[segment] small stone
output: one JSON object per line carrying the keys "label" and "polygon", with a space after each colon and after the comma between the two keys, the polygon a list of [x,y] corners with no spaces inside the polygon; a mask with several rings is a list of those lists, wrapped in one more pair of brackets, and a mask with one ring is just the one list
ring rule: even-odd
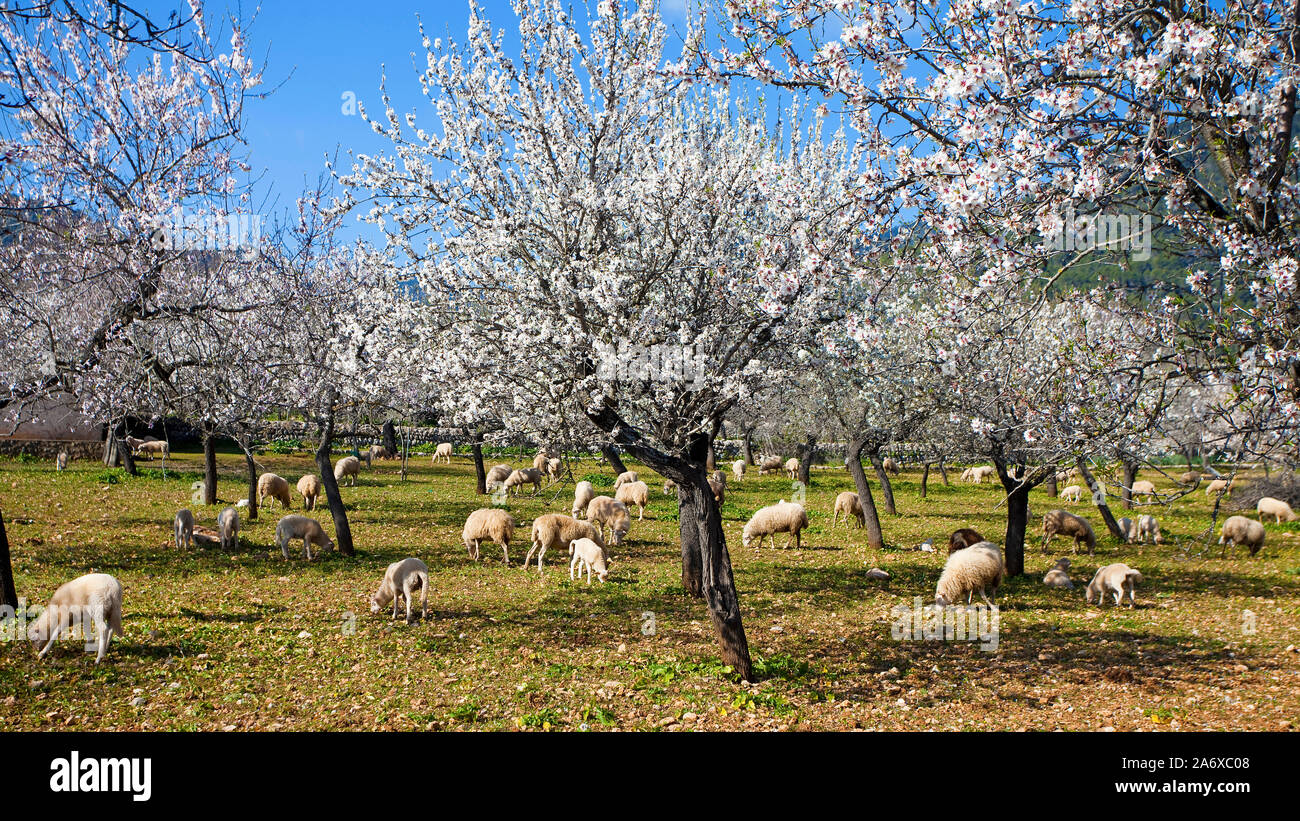
{"label": "small stone", "polygon": [[303,630],[298,634],[298,638],[303,639],[309,638],[313,635],[309,631]]}
{"label": "small stone", "polygon": [[620,643],[617,648],[618,653],[622,654],[627,652],[627,645],[624,643]]}
{"label": "small stone", "polygon": [[144,706],[147,702],[146,698],[142,696],[138,696],[131,700],[131,706],[138,707]]}

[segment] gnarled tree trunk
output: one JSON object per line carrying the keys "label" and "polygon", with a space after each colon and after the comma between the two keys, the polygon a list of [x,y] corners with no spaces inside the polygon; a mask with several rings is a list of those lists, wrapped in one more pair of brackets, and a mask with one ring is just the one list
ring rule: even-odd
{"label": "gnarled tree trunk", "polygon": [[810,487],[810,474],[811,464],[816,452],[817,438],[815,434],[808,434],[805,442],[798,447],[799,459],[798,480],[806,487]]}
{"label": "gnarled tree trunk", "polygon": [[3,518],[4,513],[0,512],[0,606],[7,606],[18,610],[18,601],[9,544]]}
{"label": "gnarled tree trunk", "polygon": [[217,486],[218,480],[215,444],[215,432],[210,428],[205,426],[201,429],[204,460],[204,505],[213,505],[217,504]]}
{"label": "gnarled tree trunk", "polygon": [[[1028,482],[1011,477],[1004,460],[994,456],[994,465],[1004,489],[1007,493],[1007,523],[1005,532],[1003,550],[1007,574],[1010,578],[1024,573],[1025,540],[1027,529],[1029,491],[1031,487]],[[1029,477],[1029,471],[1022,470],[1026,481]]]}
{"label": "gnarled tree trunk", "polygon": [[920,489],[920,497],[924,499],[927,497],[928,487],[928,479],[931,468],[931,462],[928,461],[923,464],[923,472]]}
{"label": "gnarled tree trunk", "polygon": [[244,453],[247,476],[247,499],[248,503],[246,515],[248,521],[256,521],[258,516],[257,489],[258,476],[256,462],[249,444],[240,441],[241,449]]}
{"label": "gnarled tree trunk", "polygon": [[601,450],[602,454],[606,459],[610,465],[616,476],[628,471],[627,470],[619,455],[618,451],[613,445],[603,445]]}
{"label": "gnarled tree trunk", "polygon": [[883,537],[878,513],[861,460],[866,444],[866,439],[851,439],[848,444],[846,466],[854,482],[864,514],[869,548],[876,550],[884,549]]}
{"label": "gnarled tree trunk", "polygon": [[317,464],[335,529],[335,545],[342,555],[351,556],[355,553],[346,511],[331,461],[331,451],[334,429],[333,402],[335,397],[331,396],[316,455]]}
{"label": "gnarled tree trunk", "polygon": [[882,459],[878,450],[869,452],[869,457],[882,488],[886,512],[892,515],[897,515],[892,488],[887,472],[884,468]]}
{"label": "gnarled tree trunk", "polygon": [[752,442],[754,432],[754,428],[750,427],[745,429],[742,436],[742,453],[745,465],[748,467],[755,466]]}
{"label": "gnarled tree trunk", "polygon": [[1099,484],[1083,460],[1078,460],[1077,466],[1092,494],[1094,503],[1107,526],[1108,530],[1114,538],[1123,541],[1123,535],[1118,526],[1117,522],[1106,501],[1104,490]]}
{"label": "gnarled tree trunk", "polygon": [[481,495],[487,495],[486,474],[483,455],[483,444],[484,434],[480,431],[475,431],[472,443],[472,455],[476,477],[476,494]]}
{"label": "gnarled tree trunk", "polygon": [[390,457],[396,456],[399,452],[394,421],[390,419],[385,421],[382,427],[382,443]]}
{"label": "gnarled tree trunk", "polygon": [[1121,497],[1124,509],[1133,509],[1132,492],[1132,487],[1138,472],[1138,463],[1126,459],[1122,461],[1123,481],[1121,491]]}

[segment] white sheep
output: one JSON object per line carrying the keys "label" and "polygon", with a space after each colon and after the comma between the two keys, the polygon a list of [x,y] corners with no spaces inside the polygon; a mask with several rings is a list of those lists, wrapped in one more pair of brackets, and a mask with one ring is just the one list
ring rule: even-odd
{"label": "white sheep", "polygon": [[1235,482],[1235,478],[1231,481],[1223,479],[1214,479],[1207,484],[1206,494],[1207,500],[1222,491],[1225,497],[1231,497]]}
{"label": "white sheep", "polygon": [[305,558],[310,562],[313,558],[310,544],[315,543],[321,548],[321,552],[334,549],[335,545],[328,537],[319,522],[311,518],[295,514],[291,514],[280,519],[276,527],[276,542],[281,548],[284,560],[289,561],[288,544],[293,539],[303,539]]}
{"label": "white sheep", "polygon": [[406,624],[413,624],[412,606],[413,594],[417,589],[421,591],[422,618],[428,618],[428,566],[418,558],[409,557],[400,561],[390,564],[387,568],[378,591],[370,598],[370,610],[373,615],[392,602],[392,618],[398,618],[398,598],[405,599],[406,617]]}
{"label": "white sheep", "polygon": [[616,490],[615,499],[627,506],[636,505],[638,509],[638,521],[643,521],[644,511],[649,501],[649,493],[647,483],[639,481],[626,483]]}
{"label": "white sheep", "polygon": [[534,469],[540,472],[544,472],[550,457],[548,451],[545,449],[540,449],[534,457],[532,464]]}
{"label": "white sheep", "polygon": [[57,588],[45,609],[28,628],[27,636],[36,648],[44,641],[44,647],[38,651],[38,658],[43,658],[61,633],[72,632],[79,627],[83,635],[88,638],[89,621],[95,629],[97,651],[96,664],[103,660],[114,634],[120,635],[124,632],[121,624],[123,595],[120,583],[111,574],[91,573],[74,579]]}
{"label": "white sheep", "polygon": [[1135,607],[1135,585],[1143,579],[1138,570],[1122,563],[1115,563],[1100,568],[1089,583],[1086,589],[1085,597],[1088,604],[1103,603],[1107,594],[1113,594],[1116,607],[1120,604],[1125,593],[1130,597],[1130,607]]}
{"label": "white sheep", "polygon": [[896,475],[901,472],[901,466],[896,460],[891,457],[886,457],[882,463],[882,468],[888,473]]}
{"label": "white sheep", "polygon": [[1137,540],[1138,532],[1136,523],[1132,518],[1125,517],[1117,520],[1117,525],[1126,544],[1131,544]]}
{"label": "white sheep", "polygon": [[834,512],[832,527],[838,522],[838,518],[841,513],[845,514],[846,529],[851,518],[856,521],[856,526],[860,528],[866,525],[864,511],[857,493],[845,491],[838,494],[834,502],[833,512]]}
{"label": "white sheep", "polygon": [[984,541],[950,554],[936,587],[935,604],[942,606],[956,604],[964,597],[967,603],[971,603],[974,593],[978,592],[987,604],[995,604],[997,591],[1003,576],[1003,561],[1000,548],[992,542]]}
{"label": "white sheep", "polygon": [[1263,546],[1266,536],[1265,530],[1262,523],[1239,515],[1228,518],[1223,524],[1218,544],[1234,547],[1239,546],[1246,546],[1249,550],[1250,555],[1254,556]]}
{"label": "white sheep", "polygon": [[540,491],[542,482],[542,472],[534,467],[514,470],[502,484],[508,496],[514,488],[520,488],[524,485],[531,483],[534,487],[534,495]]}
{"label": "white sheep", "polygon": [[775,534],[781,532],[791,533],[785,548],[790,548],[792,542],[797,549],[801,547],[801,530],[809,525],[807,514],[802,505],[781,499],[777,504],[764,507],[757,511],[746,524],[742,532],[742,543],[744,547],[754,546],[758,550],[766,537],[771,537],[773,549],[776,547]]}
{"label": "white sheep", "polygon": [[187,509],[182,509],[175,514],[174,521],[174,539],[177,550],[186,549],[192,545],[195,525],[195,519],[193,513]]}
{"label": "white sheep", "polygon": [[1059,558],[1054,567],[1049,570],[1043,579],[1043,583],[1048,587],[1064,589],[1073,589],[1074,585],[1069,577],[1070,561],[1068,558]]}
{"label": "white sheep", "polygon": [[585,516],[588,505],[595,496],[594,488],[591,482],[585,480],[577,483],[572,508],[572,517],[576,519]]}
{"label": "white sheep", "polygon": [[287,481],[278,475],[269,472],[260,474],[257,485],[257,494],[259,506],[263,505],[268,496],[279,500],[285,510],[291,509],[291,502],[290,487]]}
{"label": "white sheep", "polygon": [[599,526],[557,512],[540,516],[534,520],[531,531],[532,544],[522,567],[527,568],[533,554],[537,552],[539,573],[542,572],[543,558],[548,549],[559,549],[573,540],[583,538],[590,539],[604,548]]}
{"label": "white sheep", "polygon": [[784,466],[787,476],[792,480],[798,479],[800,464],[798,459],[792,457],[785,462]]}
{"label": "white sheep", "polygon": [[1136,498],[1143,495],[1156,496],[1156,488],[1153,482],[1146,480],[1134,481],[1130,489],[1130,494],[1131,498]]}
{"label": "white sheep", "polygon": [[1085,519],[1060,509],[1050,511],[1044,515],[1042,522],[1044,539],[1042,545],[1042,551],[1047,552],[1048,544],[1053,536],[1058,534],[1074,537],[1074,552],[1078,552],[1079,543],[1087,545],[1089,555],[1093,554],[1096,542],[1096,538],[1090,523]]}
{"label": "white sheep", "polygon": [[553,482],[558,481],[562,478],[563,466],[563,461],[559,458],[552,458],[547,461],[545,469],[547,474]]}
{"label": "white sheep", "polygon": [[1138,518],[1137,532],[1138,538],[1144,543],[1149,543],[1162,544],[1164,540],[1161,533],[1160,525],[1154,516],[1150,515],[1143,515]]}
{"label": "white sheep", "polygon": [[572,557],[570,565],[570,577],[573,581],[576,568],[579,579],[585,566],[587,573],[587,583],[591,584],[591,576],[593,568],[602,583],[607,580],[608,573],[604,549],[591,539],[587,538],[581,538],[569,542],[569,552]]}
{"label": "white sheep", "polygon": [[639,474],[635,471],[626,471],[618,475],[614,484],[614,489],[616,490],[624,484],[639,481]]}
{"label": "white sheep", "polygon": [[1082,490],[1081,486],[1077,485],[1071,485],[1066,487],[1059,493],[1059,497],[1066,501],[1077,503],[1080,501]]}
{"label": "white sheep", "polygon": [[164,458],[168,458],[170,455],[169,443],[159,440],[142,441],[136,449],[138,455],[143,455],[148,454],[152,460],[154,455],[160,455]]}
{"label": "white sheep", "polygon": [[977,466],[966,469],[961,475],[961,481],[979,484],[983,484],[986,479],[991,481],[996,474],[996,469],[991,466]]}
{"label": "white sheep", "polygon": [[438,444],[432,457],[432,463],[436,464],[440,461],[444,461],[450,465],[453,451],[453,447],[452,443],[446,442]]}
{"label": "white sheep", "polygon": [[603,537],[606,527],[610,532],[610,541],[616,546],[621,545],[625,536],[630,529],[630,514],[625,504],[607,496],[601,495],[593,498],[588,504],[586,512],[586,519],[599,527]]}
{"label": "white sheep", "polygon": [[492,541],[503,548],[503,563],[509,564],[508,549],[516,524],[508,512],[498,508],[481,508],[472,512],[467,518],[462,534],[464,543],[472,560],[480,561],[480,543],[484,541]]}
{"label": "white sheep", "polygon": [[1257,513],[1262,523],[1264,515],[1271,515],[1275,517],[1275,523],[1296,521],[1297,516],[1287,502],[1273,497],[1262,497],[1257,503]]}
{"label": "white sheep", "polygon": [[391,452],[383,445],[376,444],[369,446],[367,452],[367,465],[370,466],[374,459],[390,459],[395,458],[395,454]]}
{"label": "white sheep", "polygon": [[352,456],[346,456],[339,459],[334,466],[335,481],[341,483],[345,476],[350,479],[349,484],[355,486],[356,480],[360,473],[360,460]]}
{"label": "white sheep", "polygon": [[219,514],[217,520],[217,529],[219,536],[221,550],[235,550],[238,546],[239,515],[235,507],[226,507]]}
{"label": "white sheep", "polygon": [[514,470],[510,465],[504,464],[498,464],[491,468],[486,474],[486,488],[490,491],[498,486],[502,486],[506,480]]}
{"label": "white sheep", "polygon": [[63,472],[67,467],[70,456],[66,450],[60,450],[56,457],[56,471]]}
{"label": "white sheep", "polygon": [[732,466],[732,472],[736,480],[739,481],[743,480],[747,463],[742,459],[733,461]]}
{"label": "white sheep", "polygon": [[774,456],[765,456],[760,459],[759,468],[759,474],[760,476],[779,471],[782,468],[784,461],[781,456],[772,455]]}
{"label": "white sheep", "polygon": [[299,493],[303,498],[304,504],[304,509],[309,511],[314,510],[318,499],[323,490],[322,482],[316,475],[310,473],[301,477],[298,481],[296,486]]}

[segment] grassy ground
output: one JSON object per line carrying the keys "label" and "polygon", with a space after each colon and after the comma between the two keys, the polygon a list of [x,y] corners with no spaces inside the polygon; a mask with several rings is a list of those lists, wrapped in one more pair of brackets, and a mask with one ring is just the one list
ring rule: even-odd
{"label": "grassy ground", "polygon": [[[200,455],[174,456],[166,479],[147,461],[138,479],[84,461],[57,475],[51,463],[0,462],[0,501],[8,527],[20,595],[42,605],[58,584],[91,570],[114,574],[125,586],[125,633],[98,667],[76,642],[64,642],[40,662],[25,641],[0,644],[0,723],[14,729],[899,729],[1291,729],[1300,715],[1300,524],[1270,524],[1263,554],[1225,558],[1197,538],[1209,523],[1203,492],[1157,511],[1169,541],[1160,547],[1124,546],[1103,535],[1095,558],[1075,558],[1075,591],[1048,590],[1040,578],[1066,544],[1058,540],[1049,556],[1030,545],[1027,575],[1003,585],[997,650],[986,653],[976,643],[895,640],[891,607],[931,599],[945,554],[914,550],[927,537],[942,545],[951,529],[968,525],[1001,542],[1000,494],[989,486],[944,486],[933,476],[928,499],[919,498],[919,476],[905,473],[895,484],[900,516],[883,516],[888,550],[869,551],[862,530],[830,529],[830,502],[852,483],[841,469],[815,470],[807,499],[812,524],[801,550],[745,550],[738,536],[755,509],[793,494],[786,478],[752,476],[729,487],[723,512],[749,639],[762,681],[744,685],[720,665],[705,606],[681,593],[674,501],[652,481],[652,505],[624,548],[613,550],[610,582],[570,583],[566,556],[550,556],[544,573],[520,568],[534,516],[569,507],[571,483],[509,503],[520,526],[507,568],[491,545],[478,565],[469,560],[459,538],[466,514],[488,502],[473,493],[473,469],[465,457],[434,467],[422,456],[405,484],[395,462],[379,463],[343,491],[359,555],[284,562],[271,544],[279,507],[242,526],[240,551],[174,549],[170,518],[189,501]],[[367,602],[388,563],[409,554],[427,561],[432,575],[431,617],[412,626],[368,613]],[[1135,610],[1085,605],[1082,589],[1096,567],[1117,560],[1140,568],[1144,576]],[[291,482],[313,468],[307,456],[264,454],[262,462]],[[221,500],[243,494],[242,459],[222,454]],[[1059,504],[1035,490],[1032,515],[1058,505],[1087,516],[1105,533],[1090,505]],[[193,507],[201,524],[213,526],[218,508]],[[608,476],[608,470],[586,461],[575,472]],[[866,577],[873,566],[893,574],[887,583]]]}

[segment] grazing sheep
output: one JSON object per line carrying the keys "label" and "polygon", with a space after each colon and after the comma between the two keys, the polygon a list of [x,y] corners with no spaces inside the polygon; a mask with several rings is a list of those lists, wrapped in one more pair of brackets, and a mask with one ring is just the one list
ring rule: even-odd
{"label": "grazing sheep", "polygon": [[960,476],[961,481],[970,483],[983,484],[986,479],[991,480],[996,474],[996,469],[991,466],[977,466],[966,469]]}
{"label": "grazing sheep", "polygon": [[1224,496],[1230,498],[1235,484],[1235,478],[1231,481],[1223,479],[1214,479],[1207,484],[1206,494],[1207,500],[1222,491]]}
{"label": "grazing sheep", "polygon": [[563,469],[563,461],[558,458],[552,458],[547,461],[545,468],[547,474],[553,482],[561,480]]}
{"label": "grazing sheep", "polygon": [[547,464],[550,458],[548,451],[545,449],[540,449],[534,457],[532,464],[534,469],[540,472],[544,472],[546,470]]}
{"label": "grazing sheep", "polygon": [[792,542],[797,549],[801,547],[801,530],[809,525],[808,515],[802,505],[781,499],[777,504],[764,507],[757,511],[745,525],[742,534],[742,543],[744,547],[761,548],[764,538],[771,536],[773,550],[775,547],[775,533],[786,532],[790,534],[785,548],[790,548]]}
{"label": "grazing sheep", "polygon": [[508,512],[497,508],[481,508],[472,512],[467,518],[462,534],[464,543],[472,560],[480,561],[480,542],[485,541],[492,541],[503,548],[503,563],[509,564],[508,549],[516,524]]}
{"label": "grazing sheep", "polygon": [[631,482],[639,481],[639,476],[637,471],[627,471],[618,475],[614,484],[614,489],[616,490],[624,484]]}
{"label": "grazing sheep", "polygon": [[1103,603],[1107,594],[1113,594],[1116,607],[1120,604],[1125,593],[1130,597],[1130,607],[1135,607],[1135,585],[1143,579],[1138,570],[1122,563],[1115,563],[1100,568],[1087,586],[1085,597],[1088,604]]}
{"label": "grazing sheep", "polygon": [[603,547],[604,543],[598,526],[560,513],[553,513],[540,516],[534,520],[531,531],[532,543],[523,565],[526,570],[534,553],[537,552],[539,573],[542,572],[543,558],[547,549],[559,549],[573,540],[582,538],[589,539]]}
{"label": "grazing sheep", "polygon": [[774,473],[782,469],[784,461],[781,457],[776,455],[762,457],[759,464],[759,475],[761,476],[770,473]]}
{"label": "grazing sheep", "polygon": [[218,516],[217,521],[221,550],[235,550],[238,546],[238,539],[239,519],[237,510],[233,507],[225,507]]}
{"label": "grazing sheep", "polygon": [[1062,490],[1059,494],[1060,498],[1067,501],[1078,503],[1080,500],[1082,489],[1080,485],[1070,485]]}
{"label": "grazing sheep", "polygon": [[514,470],[510,465],[502,464],[498,464],[489,470],[486,475],[486,488],[490,491],[499,486],[501,487]]}
{"label": "grazing sheep", "polygon": [[276,527],[276,542],[281,548],[284,560],[289,561],[288,545],[291,539],[303,539],[305,558],[310,562],[313,558],[310,548],[313,542],[321,548],[321,552],[334,549],[335,545],[328,537],[319,523],[314,519],[293,513],[280,519]]}
{"label": "grazing sheep", "polygon": [[1137,530],[1138,539],[1144,543],[1150,543],[1161,544],[1164,542],[1159,524],[1155,517],[1151,515],[1143,515],[1138,519]]}
{"label": "grazing sheep", "polygon": [[725,499],[725,481],[719,481],[715,476],[709,476],[707,480],[708,485],[717,505],[720,507],[723,503]]}
{"label": "grazing sheep", "polygon": [[785,462],[784,467],[788,477],[792,480],[797,479],[800,466],[799,460],[792,457]]}
{"label": "grazing sheep", "polygon": [[591,482],[583,480],[577,483],[575,487],[575,494],[572,509],[572,517],[576,519],[585,515],[588,505],[595,496],[594,488]]}
{"label": "grazing sheep", "polygon": [[597,576],[603,584],[607,579],[608,573],[604,549],[590,538],[581,538],[569,542],[569,552],[572,557],[570,565],[570,579],[574,579],[575,568],[580,579],[584,566],[587,572],[587,584],[591,583],[592,569],[596,571]]}
{"label": "grazing sheep", "polygon": [[134,454],[138,453],[140,446],[147,440],[126,435],[123,440],[124,442],[131,451]]}
{"label": "grazing sheep", "polygon": [[396,456],[383,445],[370,445],[367,451],[367,465],[370,465],[374,459],[391,459]]}
{"label": "grazing sheep", "polygon": [[897,475],[902,471],[899,463],[891,457],[887,457],[882,461],[882,466],[885,471],[891,474]]}
{"label": "grazing sheep", "polygon": [[1125,517],[1117,520],[1117,526],[1125,543],[1130,544],[1137,540],[1137,526],[1135,520]]}
{"label": "grazing sheep", "polygon": [[745,460],[741,459],[733,462],[732,465],[732,472],[737,481],[742,481],[745,473],[746,465]]}
{"label": "grazing sheep", "polygon": [[318,499],[323,489],[322,481],[314,474],[306,474],[299,479],[296,486],[299,493],[303,498],[304,504],[304,508],[309,511],[314,510]]}
{"label": "grazing sheep", "polygon": [[986,541],[981,541],[967,548],[949,555],[936,588],[935,603],[941,606],[956,604],[964,597],[967,603],[971,602],[975,592],[979,593],[986,603],[994,606],[1004,570],[1001,550],[996,544]]}
{"label": "grazing sheep", "polygon": [[118,580],[107,574],[94,573],[81,576],[57,588],[45,609],[28,628],[27,636],[35,649],[44,641],[44,646],[37,654],[42,659],[62,632],[72,632],[77,626],[88,639],[89,622],[94,625],[97,649],[96,664],[100,663],[105,655],[114,634],[122,634],[122,589]]}
{"label": "grazing sheep", "polygon": [[666,495],[676,491],[677,487],[676,483],[671,479],[665,479],[663,486],[663,494]]}
{"label": "grazing sheep", "polygon": [[170,457],[170,451],[168,443],[160,440],[145,441],[140,443],[136,450],[138,455],[143,455],[148,454],[151,460],[155,454],[160,455],[164,458]]}
{"label": "grazing sheep", "polygon": [[56,457],[56,471],[63,472],[67,467],[70,456],[66,450],[60,450]]}
{"label": "grazing sheep", "polygon": [[177,550],[189,548],[193,542],[195,519],[193,513],[187,509],[182,509],[175,514],[174,521],[174,539]]}
{"label": "grazing sheep", "polygon": [[337,482],[341,483],[344,477],[349,477],[351,485],[355,486],[356,480],[359,476],[360,470],[360,460],[352,456],[346,456],[339,459],[334,466],[334,474]]}
{"label": "grazing sheep", "polygon": [[451,458],[453,450],[452,444],[448,442],[444,442],[438,444],[432,457],[432,463],[436,464],[441,460],[449,464],[451,463]]}
{"label": "grazing sheep", "polygon": [[976,531],[970,528],[960,528],[951,534],[949,540],[949,555],[978,543],[985,541],[984,537]]}
{"label": "grazing sheep", "polygon": [[1198,471],[1187,471],[1180,475],[1179,480],[1180,484],[1187,485],[1193,485],[1201,480],[1202,474]]}
{"label": "grazing sheep", "polygon": [[642,521],[645,508],[648,504],[649,491],[645,482],[637,481],[624,484],[616,490],[615,499],[627,506],[636,505],[638,509],[638,521]]}
{"label": "grazing sheep", "polygon": [[263,505],[267,496],[279,500],[285,510],[291,509],[291,503],[290,486],[284,478],[269,472],[260,474],[257,485],[257,496],[259,506]]}
{"label": "grazing sheep", "polygon": [[621,545],[625,536],[630,529],[630,514],[625,504],[607,496],[601,495],[593,498],[588,504],[586,511],[586,519],[598,527],[603,538],[606,526],[610,532],[610,540],[615,547]]}
{"label": "grazing sheep", "polygon": [[530,483],[534,486],[534,495],[541,489],[542,477],[541,471],[535,468],[515,469],[505,481],[503,486],[508,496],[513,488],[519,488]]}
{"label": "grazing sheep", "polygon": [[1248,547],[1250,556],[1254,556],[1263,546],[1266,534],[1262,523],[1239,515],[1228,518],[1222,526],[1219,544],[1234,547],[1241,545]]}
{"label": "grazing sheep", "polygon": [[1156,488],[1153,482],[1146,480],[1139,480],[1134,482],[1130,490],[1131,497],[1135,498],[1141,495],[1148,495],[1154,497],[1156,494]]}
{"label": "grazing sheep", "polygon": [[372,614],[376,614],[391,602],[393,606],[392,617],[398,618],[398,598],[405,599],[406,623],[413,624],[412,606],[413,594],[418,588],[421,592],[422,619],[428,616],[428,566],[418,558],[409,557],[400,561],[390,564],[387,568],[378,591],[370,598],[370,609]]}
{"label": "grazing sheep", "polygon": [[1043,579],[1043,583],[1048,587],[1064,589],[1074,589],[1074,586],[1068,574],[1070,567],[1070,560],[1067,558],[1059,558],[1054,567],[1047,572]]}
{"label": "grazing sheep", "polygon": [[832,528],[838,523],[838,517],[842,512],[845,516],[846,529],[851,519],[855,520],[857,528],[865,527],[865,514],[857,493],[845,491],[838,494],[834,502]]}
{"label": "grazing sheep", "polygon": [[1050,511],[1044,515],[1042,522],[1044,538],[1042,545],[1042,552],[1047,552],[1048,545],[1052,537],[1058,534],[1074,537],[1074,552],[1077,553],[1080,542],[1087,545],[1089,556],[1094,553],[1096,538],[1092,528],[1086,519],[1060,509]]}
{"label": "grazing sheep", "polygon": [[1276,524],[1285,521],[1289,522],[1296,520],[1297,516],[1287,502],[1271,497],[1263,497],[1257,503],[1257,513],[1262,523],[1264,515],[1274,515]]}

